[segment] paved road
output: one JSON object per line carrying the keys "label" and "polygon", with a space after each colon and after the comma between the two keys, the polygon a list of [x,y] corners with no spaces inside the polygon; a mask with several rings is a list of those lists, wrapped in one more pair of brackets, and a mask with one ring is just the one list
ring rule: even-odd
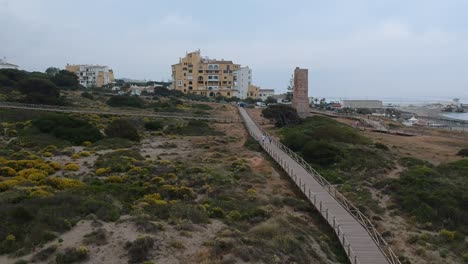
{"label": "paved road", "polygon": [[[353,215],[346,210],[344,206],[337,201],[308,171],[289,155],[283,151],[275,141],[271,143],[267,140],[262,144],[264,149],[281,165],[309,200],[327,221],[334,230],[348,255],[349,260],[354,264],[378,264],[399,263],[394,261],[389,261],[368,232],[357,220]],[[257,139],[261,139],[263,133],[248,114],[245,109],[241,108],[239,110],[247,128],[252,136]]]}

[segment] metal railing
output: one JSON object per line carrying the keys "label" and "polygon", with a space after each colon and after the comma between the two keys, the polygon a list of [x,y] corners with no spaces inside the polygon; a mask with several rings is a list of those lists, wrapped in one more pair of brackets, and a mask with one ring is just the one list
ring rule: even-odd
{"label": "metal railing", "polygon": [[[333,197],[364,227],[383,254],[387,259],[390,264],[401,264],[401,262],[385,240],[378,231],[367,216],[366,216],[342,194],[329,182],[313,168],[301,157],[278,140],[274,138],[262,128],[251,118],[250,118],[254,124],[260,131],[264,135],[272,138],[272,143],[287,154],[292,159],[304,168],[322,187],[326,189],[329,194]],[[267,151],[277,162],[279,157],[275,154]],[[342,244],[345,249],[345,251],[347,247],[350,252],[351,250],[351,245],[347,245],[343,242]],[[355,259],[349,259],[353,263],[359,263],[356,256]],[[340,233],[336,231],[334,225],[330,225],[334,228],[335,232],[340,238]],[[325,218],[329,224],[330,224],[328,217],[328,210]],[[248,129],[252,136],[257,139],[257,137]],[[279,163],[284,169],[282,162],[280,159]],[[305,195],[310,199],[310,195],[308,196],[304,189]],[[289,166],[286,170],[289,176]],[[296,182],[295,176],[292,176],[293,180]],[[320,206],[320,211],[323,217],[321,207],[321,203]],[[344,241],[345,239],[344,234],[342,234]],[[242,115],[241,116],[246,123],[246,121]],[[261,144],[262,145],[265,149],[265,144]],[[316,196],[313,194],[314,201]],[[247,111],[245,112],[250,116]],[[311,201],[315,206],[315,203]]]}
{"label": "metal railing", "polygon": [[217,122],[226,123],[235,123],[240,122],[240,119],[235,117],[227,118],[219,116],[215,116],[189,115],[181,113],[164,112],[152,113],[141,111],[122,110],[116,111],[102,110],[90,108],[84,108],[65,106],[46,105],[36,104],[17,103],[0,101],[0,108],[18,109],[37,110],[56,112],[71,113],[93,114],[106,115],[132,116],[145,117],[173,118],[188,119],[205,120],[209,120]]}

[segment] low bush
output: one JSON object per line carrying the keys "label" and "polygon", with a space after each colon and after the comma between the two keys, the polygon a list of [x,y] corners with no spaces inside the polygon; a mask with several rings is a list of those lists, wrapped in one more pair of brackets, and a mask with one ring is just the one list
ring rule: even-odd
{"label": "low bush", "polygon": [[82,94],[81,92],[81,97],[86,98],[92,100],[94,99],[94,97],[91,93],[87,92],[83,92]]}
{"label": "low bush", "polygon": [[110,152],[99,156],[95,163],[95,167],[100,168],[105,168],[109,172],[126,172],[133,168],[135,161],[140,161],[144,159],[139,152],[132,150],[117,150],[119,151]]}
{"label": "low bush", "polygon": [[77,248],[68,248],[63,251],[65,252],[61,252],[57,254],[56,259],[56,263],[59,264],[68,264],[80,262],[85,260],[88,259],[89,255],[89,251],[85,246],[81,246]]}
{"label": "low bush", "polygon": [[64,170],[71,171],[76,171],[80,170],[80,166],[78,164],[72,163],[68,163],[70,164],[66,164],[64,168]]}
{"label": "low bush", "polygon": [[460,150],[459,150],[457,154],[458,156],[467,157],[468,157],[468,148],[464,148]]}
{"label": "low bush", "polygon": [[136,143],[132,141],[127,139],[119,138],[106,138],[98,141],[87,147],[88,150],[97,150],[118,149],[129,148],[131,147]]}
{"label": "low bush", "polygon": [[140,98],[137,96],[117,95],[119,96],[113,96],[106,102],[109,106],[116,107],[131,107],[140,108],[144,107],[144,101]]}
{"label": "low bush", "polygon": [[150,122],[146,122],[144,126],[145,126],[145,129],[150,130],[154,130],[152,131],[159,130],[163,129],[164,126],[162,122],[160,121],[148,121]]}
{"label": "low bush", "polygon": [[270,105],[266,108],[262,110],[262,114],[265,118],[270,119],[275,121],[275,126],[278,127],[282,127],[290,125],[293,125],[301,123],[301,119],[297,113],[297,111],[293,108],[291,106],[279,104],[280,105]]}
{"label": "low bush", "polygon": [[206,121],[196,120],[192,120],[187,123],[181,126],[177,126],[171,125],[166,131],[172,134],[188,136],[221,136],[225,134],[216,130],[209,125]]}
{"label": "low bush", "polygon": [[154,244],[154,240],[152,237],[146,236],[138,238],[132,242],[127,242],[126,246],[128,250],[129,259],[129,263],[141,263],[148,260],[149,258],[149,253],[151,249],[152,249]]}
{"label": "low bush", "polygon": [[85,141],[90,141],[94,142],[102,138],[102,135],[98,129],[86,121],[81,119],[65,115],[60,115],[56,114],[54,115],[50,115],[33,120],[32,124],[36,127],[43,133],[47,133],[61,139],[67,140],[75,144],[79,145]]}
{"label": "low bush", "polygon": [[390,149],[384,144],[377,142],[373,144],[375,145],[374,146],[378,149],[384,150],[386,151]]}
{"label": "low bush", "polygon": [[48,259],[55,253],[57,249],[57,245],[53,245],[44,249],[33,255],[33,256],[31,259],[32,262],[44,262]]}
{"label": "low bush", "polygon": [[127,139],[133,141],[139,142],[140,140],[140,136],[138,133],[137,129],[131,124],[127,121],[122,119],[112,121],[105,130],[105,132],[108,137],[115,138],[120,138]]}

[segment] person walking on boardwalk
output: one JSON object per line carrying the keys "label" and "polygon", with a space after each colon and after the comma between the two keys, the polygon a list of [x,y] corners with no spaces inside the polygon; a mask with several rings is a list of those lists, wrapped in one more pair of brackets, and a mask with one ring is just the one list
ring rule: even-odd
{"label": "person walking on boardwalk", "polygon": [[261,137],[262,143],[264,143],[266,136],[264,135],[262,135],[262,139]]}
{"label": "person walking on boardwalk", "polygon": [[270,135],[268,138],[269,140],[270,145],[272,142],[272,137]]}

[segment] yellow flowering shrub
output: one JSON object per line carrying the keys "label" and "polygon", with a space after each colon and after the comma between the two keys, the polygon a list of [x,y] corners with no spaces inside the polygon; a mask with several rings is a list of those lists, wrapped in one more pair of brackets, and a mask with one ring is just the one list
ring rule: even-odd
{"label": "yellow flowering shrub", "polygon": [[17,173],[16,170],[10,167],[6,166],[0,168],[0,176],[11,177],[16,176]]}
{"label": "yellow flowering shrub", "polygon": [[156,177],[153,177],[151,181],[154,183],[162,183],[164,182],[164,178],[158,176],[154,176]]}
{"label": "yellow flowering shrub", "polygon": [[32,173],[27,176],[27,180],[28,179],[32,181],[37,182],[42,180],[46,178],[47,176],[46,174],[39,172],[35,173]]}
{"label": "yellow flowering shrub", "polygon": [[159,163],[161,165],[170,165],[173,163],[171,161],[167,160],[160,160]]}
{"label": "yellow flowering shrub", "polygon": [[77,153],[73,154],[72,154],[71,158],[76,160],[77,159],[81,158],[79,157],[81,156]]}
{"label": "yellow flowering shrub", "polygon": [[57,149],[57,146],[53,145],[49,145],[43,149],[43,152],[53,152],[57,151],[58,147]]}
{"label": "yellow flowering shrub", "polygon": [[90,152],[86,151],[82,151],[78,153],[80,155],[78,156],[84,157],[88,157],[92,154]]}
{"label": "yellow flowering shrub", "polygon": [[15,241],[16,239],[16,238],[13,234],[9,234],[6,238],[5,240],[10,241]]}
{"label": "yellow flowering shrub", "polygon": [[34,167],[34,168],[47,172],[49,175],[55,172],[55,168],[51,166],[51,165],[47,163],[41,163],[43,162],[39,163]]}
{"label": "yellow flowering shrub", "polygon": [[3,191],[5,191],[19,185],[27,183],[31,183],[31,181],[26,179],[26,178],[21,177],[17,176],[10,179],[0,182],[0,192]]}
{"label": "yellow flowering shrub", "polygon": [[85,141],[81,144],[84,146],[89,146],[93,143],[90,141]]}
{"label": "yellow flowering shrub", "polygon": [[63,190],[63,189],[67,189],[78,188],[84,186],[84,183],[78,180],[68,178],[60,177],[49,177],[43,182],[48,185],[56,189]]}
{"label": "yellow flowering shrub", "polygon": [[45,157],[51,157],[54,155],[50,152],[44,152],[41,154]]}
{"label": "yellow flowering shrub", "polygon": [[125,177],[119,176],[118,176],[112,175],[114,176],[110,176],[105,179],[105,182],[112,183],[121,183],[125,182]]}
{"label": "yellow flowering shrub", "polygon": [[21,177],[28,179],[30,179],[30,176],[33,175],[32,178],[45,178],[48,174],[48,172],[46,171],[32,168],[30,169],[24,169],[18,172],[18,175]]}
{"label": "yellow flowering shrub", "polygon": [[101,176],[99,175],[103,175],[110,172],[112,170],[109,168],[98,168],[96,171],[96,175]]}
{"label": "yellow flowering shrub", "polygon": [[89,252],[88,248],[84,246],[81,246],[77,248],[76,247],[75,251],[80,254],[85,255],[87,255]]}
{"label": "yellow flowering shrub", "polygon": [[53,191],[51,187],[49,186],[38,186],[34,187],[28,188],[29,196],[34,197],[47,197],[53,195],[52,191]]}
{"label": "yellow flowering shrub", "polygon": [[56,171],[60,170],[62,166],[61,167],[60,163],[56,162],[50,162],[48,165],[54,169]]}
{"label": "yellow flowering shrub", "polygon": [[72,163],[68,163],[70,164],[66,164],[64,168],[64,170],[71,171],[77,171],[81,168],[80,167],[78,164]]}
{"label": "yellow flowering shrub", "polygon": [[154,194],[149,194],[144,196],[138,201],[145,203],[149,205],[166,205],[167,203],[168,202],[164,201],[159,193],[152,193]]}

